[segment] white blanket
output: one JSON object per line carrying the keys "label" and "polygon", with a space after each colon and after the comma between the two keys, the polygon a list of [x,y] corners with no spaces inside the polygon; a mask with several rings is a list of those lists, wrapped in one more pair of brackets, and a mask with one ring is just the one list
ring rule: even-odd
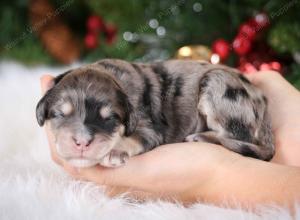
{"label": "white blanket", "polygon": [[[159,201],[155,202],[137,203],[129,200],[125,195],[112,199],[105,196],[101,188],[90,183],[76,181],[66,174],[56,165],[52,162],[50,158],[45,136],[42,129],[38,127],[35,117],[35,106],[40,97],[39,82],[40,75],[44,73],[57,74],[68,68],[33,67],[29,68],[13,62],[1,61],[0,66],[0,219],[26,219],[30,220],[39,219],[141,219],[168,219],[172,220],[185,219],[291,219],[287,210],[276,207],[262,207],[259,215],[237,209],[236,210],[216,207],[199,203],[187,208],[181,205]],[[298,205],[296,218],[300,220],[300,206]]]}

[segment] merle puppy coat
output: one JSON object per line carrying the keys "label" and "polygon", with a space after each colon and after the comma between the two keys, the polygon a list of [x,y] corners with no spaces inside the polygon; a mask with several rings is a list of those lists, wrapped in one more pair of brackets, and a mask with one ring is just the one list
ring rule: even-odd
{"label": "merle puppy coat", "polygon": [[57,152],[60,156],[74,165],[83,167],[95,165],[99,163],[107,167],[119,166],[125,163],[129,157],[148,151],[162,144],[190,141],[198,141],[219,144],[233,151],[243,155],[269,161],[274,155],[274,148],[270,122],[267,111],[267,100],[260,91],[255,87],[235,69],[219,65],[214,65],[204,62],[173,60],[149,64],[131,63],[125,61],[112,59],[106,59],[95,63],[71,70],[56,77],[54,87],[49,90],[37,105],[36,112],[38,123],[42,126],[46,120],[50,126],[56,139]]}

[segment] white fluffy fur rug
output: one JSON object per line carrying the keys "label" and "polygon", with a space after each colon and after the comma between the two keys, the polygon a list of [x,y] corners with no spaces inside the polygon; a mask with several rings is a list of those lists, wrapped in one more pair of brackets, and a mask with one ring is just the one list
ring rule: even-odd
{"label": "white fluffy fur rug", "polygon": [[[187,208],[181,205],[164,202],[149,202],[140,204],[130,201],[124,196],[111,199],[105,196],[101,188],[89,183],[85,183],[77,181],[68,176],[57,166],[50,159],[45,136],[42,129],[38,127],[35,117],[35,105],[40,97],[39,82],[40,75],[44,73],[58,74],[67,68],[60,68],[38,67],[30,68],[11,62],[0,62],[0,69],[0,176],[0,219],[26,219],[30,220],[39,219],[141,219],[145,220],[152,219],[168,219],[172,220],[183,219],[286,219],[292,219],[286,210],[273,207],[263,207],[259,215],[243,211],[216,207],[199,203]],[[300,207],[299,204],[296,218],[300,220]]]}

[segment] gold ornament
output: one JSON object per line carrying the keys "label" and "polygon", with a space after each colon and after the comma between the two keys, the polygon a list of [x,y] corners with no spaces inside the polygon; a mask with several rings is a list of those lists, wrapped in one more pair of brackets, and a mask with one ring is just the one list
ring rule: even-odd
{"label": "gold ornament", "polygon": [[188,46],[184,46],[178,49],[175,56],[178,59],[182,59],[199,60],[203,60],[216,64],[220,62],[220,58],[219,55],[215,54],[212,53],[211,49],[206,46],[200,45],[186,45]]}

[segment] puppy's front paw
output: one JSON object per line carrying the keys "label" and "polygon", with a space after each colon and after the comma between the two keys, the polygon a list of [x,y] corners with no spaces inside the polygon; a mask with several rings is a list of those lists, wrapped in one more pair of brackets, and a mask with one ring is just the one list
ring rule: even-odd
{"label": "puppy's front paw", "polygon": [[111,150],[100,162],[101,165],[107,167],[118,167],[123,165],[128,161],[129,157],[128,153],[124,151],[116,150]]}

